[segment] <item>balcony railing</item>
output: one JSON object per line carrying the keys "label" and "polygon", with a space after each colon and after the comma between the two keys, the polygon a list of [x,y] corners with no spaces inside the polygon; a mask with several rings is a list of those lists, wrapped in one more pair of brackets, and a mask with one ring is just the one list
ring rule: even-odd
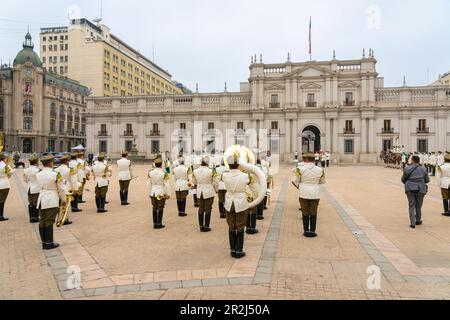
{"label": "balcony railing", "polygon": [[107,136],[108,135],[107,131],[98,131],[98,136]]}
{"label": "balcony railing", "polygon": [[382,133],[385,134],[393,134],[394,132],[394,128],[382,128]]}
{"label": "balcony railing", "polygon": [[245,129],[235,129],[235,135],[245,135]]}
{"label": "balcony railing", "polygon": [[269,105],[270,108],[280,108],[280,103],[278,102],[271,102]]}
{"label": "balcony railing", "polygon": [[355,128],[344,128],[344,134],[355,134]]}
{"label": "balcony railing", "polygon": [[160,136],[160,131],[158,130],[154,130],[150,131],[150,136]]}
{"label": "balcony railing", "polygon": [[133,131],[124,131],[124,134],[123,135],[127,137],[131,137],[134,136]]}
{"label": "balcony railing", "polygon": [[280,135],[280,129],[270,129],[269,132],[270,135]]}
{"label": "balcony railing", "polygon": [[309,108],[313,108],[317,107],[317,102],[313,102],[309,101],[310,102],[306,102],[306,107]]}
{"label": "balcony railing", "polygon": [[207,129],[205,132],[206,135],[215,135],[217,133],[217,129]]}
{"label": "balcony railing", "polygon": [[428,127],[424,128],[425,127],[421,127],[417,128],[417,133],[422,134],[426,134],[430,132],[429,128]]}
{"label": "balcony railing", "polygon": [[355,101],[345,100],[343,103],[344,106],[355,106]]}

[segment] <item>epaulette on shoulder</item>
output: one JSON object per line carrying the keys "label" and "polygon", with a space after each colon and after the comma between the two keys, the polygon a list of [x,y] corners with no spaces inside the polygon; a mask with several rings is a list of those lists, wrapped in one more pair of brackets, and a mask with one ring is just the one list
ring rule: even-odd
{"label": "epaulette on shoulder", "polygon": [[295,171],[296,176],[300,177],[301,175],[300,169],[298,166]]}
{"label": "epaulette on shoulder", "polygon": [[254,181],[254,179],[250,173],[248,173],[249,181],[250,181],[249,184],[252,184]]}

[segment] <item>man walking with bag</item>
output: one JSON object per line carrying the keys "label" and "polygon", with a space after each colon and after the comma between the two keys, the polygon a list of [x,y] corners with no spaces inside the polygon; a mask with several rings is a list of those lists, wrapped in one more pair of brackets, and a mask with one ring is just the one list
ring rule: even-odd
{"label": "man walking with bag", "polygon": [[407,197],[409,205],[410,228],[415,229],[416,226],[422,225],[422,207],[424,198],[428,191],[428,187],[427,185],[430,181],[427,169],[420,165],[420,158],[417,156],[413,156],[411,159],[411,165],[406,166],[404,173],[401,180],[405,186],[405,190]]}

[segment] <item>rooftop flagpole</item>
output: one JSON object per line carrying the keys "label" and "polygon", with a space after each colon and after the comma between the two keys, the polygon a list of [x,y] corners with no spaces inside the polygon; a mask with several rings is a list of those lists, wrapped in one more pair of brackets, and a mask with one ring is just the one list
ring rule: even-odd
{"label": "rooftop flagpole", "polygon": [[309,51],[310,61],[312,61],[312,18],[310,15],[309,30]]}

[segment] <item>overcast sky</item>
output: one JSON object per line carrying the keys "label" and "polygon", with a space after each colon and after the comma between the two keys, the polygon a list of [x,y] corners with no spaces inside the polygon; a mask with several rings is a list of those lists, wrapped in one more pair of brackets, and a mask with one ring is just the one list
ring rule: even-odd
{"label": "overcast sky", "polygon": [[[338,59],[359,59],[362,55],[362,48],[373,48],[378,62],[378,71],[388,86],[400,86],[404,74],[407,78],[408,85],[424,85],[438,78],[438,74],[450,71],[450,0],[372,0],[314,0],[228,0],[224,1],[212,0],[103,0],[103,22],[111,28],[113,33],[152,59],[154,50],[155,62],[171,73],[174,79],[194,89],[197,81],[201,92],[221,92],[227,80],[229,90],[239,91],[239,83],[248,79],[251,54],[263,54],[263,62],[268,63],[286,62],[287,52],[291,52],[293,62],[308,60],[308,33],[309,17],[312,16],[313,60],[330,60],[334,48]],[[0,13],[0,58],[4,61],[13,60],[22,43],[28,24],[37,45],[40,27],[67,25],[69,7],[78,8],[80,16],[92,19],[100,16],[100,0],[2,0],[2,9]],[[70,11],[77,16],[78,9]]]}

